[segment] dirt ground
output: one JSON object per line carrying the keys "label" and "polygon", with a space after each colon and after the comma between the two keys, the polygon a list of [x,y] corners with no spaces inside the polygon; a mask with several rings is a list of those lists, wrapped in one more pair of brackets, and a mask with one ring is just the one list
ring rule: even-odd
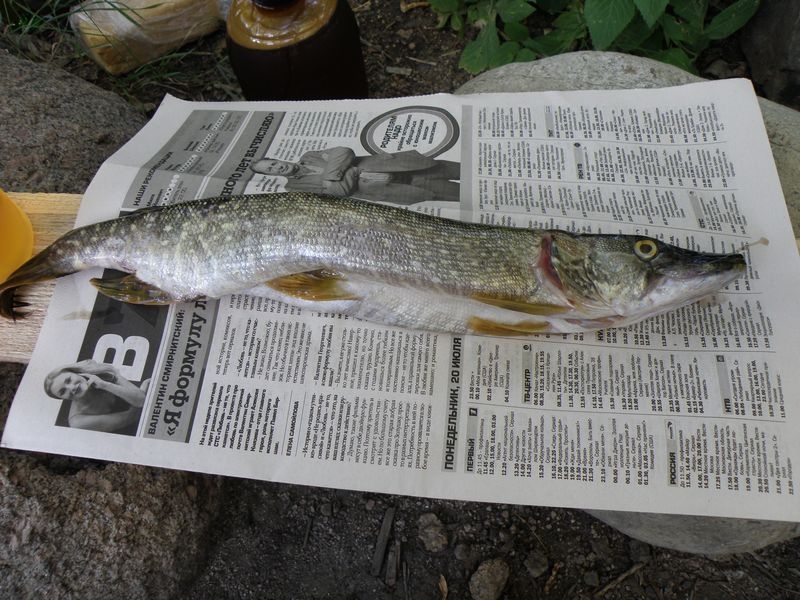
{"label": "dirt ground", "polygon": [[[559,598],[688,598],[733,599],[800,598],[800,540],[779,544],[754,553],[713,559],[656,548],[631,539],[577,510],[433,500],[230,479],[226,483],[226,500],[209,539],[206,563],[197,565],[195,579],[187,582],[181,597],[201,599],[222,598],[345,598],[349,599],[418,598],[470,598],[469,580],[487,560],[495,573],[509,573],[500,597],[510,599]],[[456,66],[464,41],[450,32],[435,29],[435,16],[425,7],[402,11],[398,0],[355,0],[353,5],[360,23],[371,97],[387,97],[453,91],[470,77]],[[220,33],[191,46],[186,56],[168,63],[167,76],[143,73],[112,79],[87,60],[74,59],[45,40],[24,39],[27,54],[54,61],[81,77],[118,92],[145,112],[151,112],[166,92],[191,100],[240,100],[240,91],[225,59],[224,37]],[[746,75],[746,66],[734,47],[713,49],[706,63],[733,74]],[[386,514],[393,514],[385,552],[375,552]]]}

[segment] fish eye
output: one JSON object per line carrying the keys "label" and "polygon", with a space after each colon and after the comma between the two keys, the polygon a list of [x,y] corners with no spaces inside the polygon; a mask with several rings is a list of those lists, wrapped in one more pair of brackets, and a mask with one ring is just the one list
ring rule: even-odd
{"label": "fish eye", "polygon": [[637,257],[646,261],[652,260],[658,253],[658,248],[656,244],[653,240],[645,239],[640,239],[635,242],[634,247],[634,251]]}

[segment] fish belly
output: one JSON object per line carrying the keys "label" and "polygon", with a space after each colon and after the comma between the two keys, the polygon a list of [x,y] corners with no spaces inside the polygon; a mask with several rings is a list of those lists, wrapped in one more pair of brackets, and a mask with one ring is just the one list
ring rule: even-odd
{"label": "fish belly", "polygon": [[267,285],[259,285],[247,290],[247,294],[256,295],[283,302],[311,311],[343,314],[363,320],[384,325],[462,335],[469,334],[508,336],[523,336],[541,333],[569,333],[585,331],[588,327],[570,321],[573,312],[566,312],[562,315],[531,315],[490,305],[470,298],[434,290],[428,290],[368,280],[348,279],[341,287],[353,298],[320,301],[303,299],[279,291]]}

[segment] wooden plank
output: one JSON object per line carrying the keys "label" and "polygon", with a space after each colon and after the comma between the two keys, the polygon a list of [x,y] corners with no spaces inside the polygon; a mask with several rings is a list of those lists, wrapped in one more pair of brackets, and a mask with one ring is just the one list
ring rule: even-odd
{"label": "wooden plank", "polygon": [[[22,193],[8,193],[9,197],[14,201],[28,214],[34,229],[34,250],[37,252],[51,243],[59,236],[73,228],[75,220],[82,196],[74,194]],[[54,283],[48,282],[27,288],[25,292],[25,300],[31,303],[32,312],[29,317],[13,322],[0,318],[0,362],[15,362],[28,363],[43,323],[44,316],[52,296]],[[800,240],[796,241],[800,251]]]}
{"label": "wooden plank", "polygon": [[[34,251],[38,252],[50,244],[61,235],[73,228],[82,196],[73,194],[16,193],[9,192],[8,196],[22,208],[30,219],[34,230]],[[44,320],[44,316],[52,296],[54,283],[49,282],[26,288],[25,293],[25,301],[30,302],[32,311],[29,317],[14,322],[0,318],[0,362],[25,362],[29,361]]]}

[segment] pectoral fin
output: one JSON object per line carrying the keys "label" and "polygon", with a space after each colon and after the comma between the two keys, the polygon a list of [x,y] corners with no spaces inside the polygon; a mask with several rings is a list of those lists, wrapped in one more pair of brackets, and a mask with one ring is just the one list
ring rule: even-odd
{"label": "pectoral fin", "polygon": [[289,296],[305,300],[314,301],[356,300],[360,298],[348,291],[344,283],[347,279],[336,273],[322,269],[313,271],[297,273],[267,281],[266,285],[277,291]]}
{"label": "pectoral fin", "polygon": [[117,278],[93,278],[89,281],[99,292],[113,299],[128,303],[150,305],[164,305],[173,303],[180,300],[159,288],[144,282],[132,274]]}
{"label": "pectoral fin", "polygon": [[506,323],[478,317],[470,317],[467,323],[469,330],[474,333],[482,335],[501,336],[520,336],[541,333],[548,331],[550,324],[546,321],[522,321],[514,323]]}
{"label": "pectoral fin", "polygon": [[571,310],[571,307],[558,305],[526,302],[521,300],[499,298],[482,294],[474,294],[472,298],[480,302],[505,309],[532,315],[548,316],[553,315],[562,314]]}

